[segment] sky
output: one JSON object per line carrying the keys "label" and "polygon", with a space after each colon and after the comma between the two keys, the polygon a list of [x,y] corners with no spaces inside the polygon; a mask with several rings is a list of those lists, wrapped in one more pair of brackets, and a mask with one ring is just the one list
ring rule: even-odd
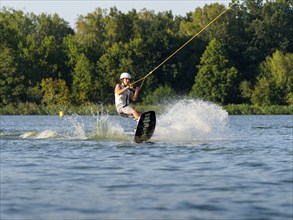
{"label": "sky", "polygon": [[222,3],[226,5],[232,1],[226,0],[115,0],[117,1],[111,0],[0,0],[1,5],[1,9],[4,7],[11,7],[16,10],[21,10],[28,13],[32,12],[37,15],[42,13],[51,14],[58,14],[62,18],[68,22],[72,28],[75,28],[75,23],[79,15],[86,15],[92,12],[99,7],[103,9],[110,9],[111,7],[115,7],[119,10],[125,13],[135,8],[138,12],[145,8],[149,10],[153,10],[156,12],[160,12],[167,11],[171,10],[173,15],[178,15],[185,16],[189,12],[194,11],[196,7],[201,7],[207,4],[218,2]]}

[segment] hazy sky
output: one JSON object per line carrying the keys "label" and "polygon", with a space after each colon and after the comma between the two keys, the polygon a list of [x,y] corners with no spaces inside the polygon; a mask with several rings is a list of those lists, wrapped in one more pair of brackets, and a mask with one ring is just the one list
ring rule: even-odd
{"label": "hazy sky", "polygon": [[108,9],[115,6],[119,10],[125,13],[129,11],[134,8],[138,11],[144,8],[157,12],[162,11],[167,11],[171,10],[174,15],[180,15],[185,16],[187,12],[193,11],[197,7],[202,7],[203,5],[212,3],[216,2],[220,2],[226,5],[232,1],[226,0],[119,0],[115,1],[111,0],[0,0],[1,7],[11,7],[15,9],[20,10],[27,12],[32,12],[38,15],[43,12],[48,14],[52,14],[56,13],[62,18],[69,22],[69,23],[74,29],[76,20],[79,15],[85,15],[94,11],[98,7],[104,9]]}

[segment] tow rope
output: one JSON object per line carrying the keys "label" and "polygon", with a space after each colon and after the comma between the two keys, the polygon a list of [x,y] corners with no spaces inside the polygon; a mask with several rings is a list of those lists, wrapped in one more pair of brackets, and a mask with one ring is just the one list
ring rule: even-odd
{"label": "tow rope", "polygon": [[188,44],[195,38],[198,36],[212,24],[217,20],[231,8],[240,0],[237,0],[229,6],[222,12],[209,23],[198,32],[191,38],[174,52],[162,62],[158,65],[151,71],[143,77],[136,81],[130,84],[132,84],[133,85],[141,81],[143,81],[142,82],[140,86],[141,89],[143,85],[146,78],[149,76],[156,70],[171,58]]}

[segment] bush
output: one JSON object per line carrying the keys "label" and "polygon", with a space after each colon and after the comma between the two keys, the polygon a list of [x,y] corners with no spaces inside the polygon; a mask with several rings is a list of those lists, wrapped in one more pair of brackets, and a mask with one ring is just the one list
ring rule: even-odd
{"label": "bush", "polygon": [[143,100],[143,103],[148,105],[149,104],[157,104],[161,103],[168,102],[170,98],[174,97],[175,93],[175,92],[170,86],[166,85],[165,85],[157,88],[154,92],[147,95],[145,97]]}
{"label": "bush", "polygon": [[293,105],[285,106],[276,105],[268,106],[257,106],[244,104],[238,105],[231,104],[231,105],[224,106],[225,110],[231,115],[289,115],[293,114]]}
{"label": "bush", "polygon": [[[88,104],[78,106],[72,105],[68,106],[60,105],[49,105],[51,106],[38,105],[34,103],[30,103],[21,103],[11,104],[4,106],[0,106],[0,115],[59,115],[60,110],[66,115],[76,114],[81,115],[95,115],[98,113],[106,113],[112,115],[117,115],[115,105],[103,105],[91,103],[86,103]],[[223,108],[231,115],[265,115],[272,114],[277,115],[285,114],[289,115],[293,115],[293,105],[285,106],[274,105],[270,106],[256,106],[245,104],[236,105],[234,104],[223,106]],[[162,106],[156,105],[158,104],[153,105],[147,104],[142,103],[142,104],[135,105],[138,111],[143,112],[151,110],[155,110],[158,114],[163,111]]]}

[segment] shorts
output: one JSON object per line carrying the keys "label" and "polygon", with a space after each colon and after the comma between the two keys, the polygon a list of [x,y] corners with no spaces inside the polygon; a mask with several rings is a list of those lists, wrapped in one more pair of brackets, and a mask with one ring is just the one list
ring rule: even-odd
{"label": "shorts", "polygon": [[132,117],[132,113],[133,109],[131,106],[127,105],[127,106],[121,108],[116,111],[122,116],[127,117]]}

